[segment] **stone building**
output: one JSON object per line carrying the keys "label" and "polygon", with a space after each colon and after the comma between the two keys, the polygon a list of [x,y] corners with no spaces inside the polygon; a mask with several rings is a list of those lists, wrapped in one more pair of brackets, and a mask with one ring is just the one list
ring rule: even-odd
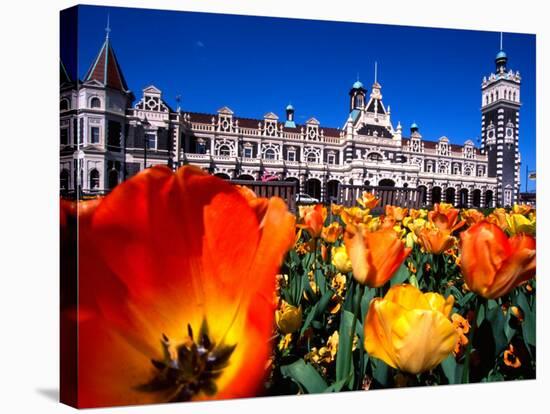
{"label": "stone building", "polygon": [[299,182],[300,191],[326,202],[336,196],[340,184],[424,188],[425,204],[444,201],[463,207],[508,206],[517,200],[519,192],[519,136],[520,74],[507,69],[507,56],[502,50],[496,55],[496,72],[484,78],[481,86],[482,104],[481,146],[477,148],[471,139],[461,145],[453,144],[446,135],[434,140],[426,139],[415,122],[405,131],[399,122],[394,128],[390,106],[383,103],[382,86],[375,80],[369,91],[359,80],[354,83],[349,92],[349,115],[341,128],[325,127],[314,117],[301,124],[295,121],[295,107],[287,105],[282,119],[272,111],[257,119],[240,117],[225,105],[213,113],[199,113],[180,108],[172,109],[163,98],[162,91],[152,85],[145,88],[137,102],[128,87],[107,32],[106,39],[83,80],[71,79],[61,62],[60,133],[60,182],[62,192],[85,194],[103,194],[144,168],[161,163],[174,169],[186,164],[193,164],[226,179],[260,180],[266,178]]}

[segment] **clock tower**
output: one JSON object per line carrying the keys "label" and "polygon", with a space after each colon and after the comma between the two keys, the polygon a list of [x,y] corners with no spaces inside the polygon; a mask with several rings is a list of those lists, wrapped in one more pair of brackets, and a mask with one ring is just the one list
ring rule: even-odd
{"label": "clock tower", "polygon": [[520,169],[520,158],[518,141],[519,137],[520,86],[521,80],[520,73],[507,69],[508,58],[502,47],[502,34],[501,36],[501,49],[497,54],[495,60],[496,68],[495,72],[484,78],[481,86],[482,98],[481,113],[482,111],[481,149],[488,157],[488,177],[497,177],[497,187],[494,202],[494,207],[509,207],[518,201],[520,179],[519,175]]}

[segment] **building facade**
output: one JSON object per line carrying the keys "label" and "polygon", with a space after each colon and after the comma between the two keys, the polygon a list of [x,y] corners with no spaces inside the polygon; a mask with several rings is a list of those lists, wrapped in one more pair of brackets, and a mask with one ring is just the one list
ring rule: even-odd
{"label": "building facade", "polygon": [[198,113],[179,108],[173,109],[163,99],[161,90],[152,85],[145,88],[137,103],[127,85],[108,35],[103,45],[83,80],[72,80],[61,63],[60,131],[60,183],[62,192],[84,195],[106,193],[122,181],[153,165],[162,164],[175,169],[183,165],[192,164],[226,179],[259,180],[265,178],[298,182],[300,191],[326,202],[337,196],[339,184],[423,188],[425,204],[446,201],[462,207],[510,206],[517,201],[519,193],[519,138],[520,74],[507,70],[507,55],[501,50],[496,56],[496,72],[484,78],[481,86],[482,102],[481,146],[477,148],[470,139],[462,145],[453,144],[445,135],[435,140],[426,140],[415,122],[405,132],[399,122],[394,128],[390,107],[383,102],[381,85],[375,80],[369,92],[360,81],[355,82],[349,92],[349,115],[341,128],[325,127],[314,117],[301,124],[295,122],[295,108],[291,105],[286,106],[283,119],[271,111],[259,119],[241,118],[226,106],[213,113]]}

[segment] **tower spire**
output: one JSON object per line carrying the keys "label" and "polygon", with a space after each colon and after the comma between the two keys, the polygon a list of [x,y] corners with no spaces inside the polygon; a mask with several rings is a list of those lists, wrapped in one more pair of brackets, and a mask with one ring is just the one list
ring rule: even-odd
{"label": "tower spire", "polygon": [[500,51],[504,50],[503,49],[503,32],[500,32]]}
{"label": "tower spire", "polygon": [[106,35],[106,40],[109,40],[111,30],[110,25],[110,13],[108,13],[107,16],[107,25],[105,29]]}
{"label": "tower spire", "polygon": [[378,64],[377,66],[377,61],[375,61],[374,76],[374,82],[377,83],[377,70]]}

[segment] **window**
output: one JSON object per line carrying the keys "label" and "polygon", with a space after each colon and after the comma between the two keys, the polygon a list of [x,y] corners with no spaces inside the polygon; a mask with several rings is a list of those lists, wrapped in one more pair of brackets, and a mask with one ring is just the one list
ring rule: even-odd
{"label": "window", "polygon": [[243,156],[246,158],[252,158],[253,154],[252,147],[245,147],[243,151]]}
{"label": "window", "polygon": [[100,128],[98,127],[91,127],[91,137],[90,142],[93,144],[99,144],[100,140]]}
{"label": "window", "polygon": [[318,162],[317,161],[317,157],[315,153],[309,153],[307,156],[307,162],[314,163]]}
{"label": "window", "polygon": [[146,133],[145,136],[145,144],[147,149],[151,149],[155,150],[157,149],[157,145],[156,134],[152,133]]}
{"label": "window", "polygon": [[63,169],[60,174],[60,189],[65,191],[69,189],[69,173],[67,169]]}
{"label": "window", "polygon": [[296,161],[296,151],[294,150],[288,150],[287,155],[288,162],[289,161]]}
{"label": "window", "polygon": [[69,108],[69,100],[67,99],[62,99],[60,102],[60,110],[63,111],[68,110]]}
{"label": "window", "polygon": [[84,143],[84,139],[83,135],[84,131],[84,120],[85,119],[81,118],[79,120],[79,141],[78,139],[79,144],[83,144]]}
{"label": "window", "polygon": [[60,131],[60,141],[61,145],[68,145],[69,143],[69,129],[67,128],[62,128]]}
{"label": "window", "polygon": [[229,146],[227,145],[221,145],[219,149],[219,155],[226,156],[230,156],[231,154],[231,150]]}
{"label": "window", "polygon": [[265,159],[269,159],[272,160],[276,159],[276,154],[274,149],[270,148],[268,149],[266,149],[264,155]]}
{"label": "window", "polygon": [[114,121],[108,121],[108,125],[107,144],[111,150],[118,151],[121,145],[121,123]]}
{"label": "window", "polygon": [[97,97],[93,97],[90,101],[90,107],[93,108],[100,108],[101,106],[101,100]]}
{"label": "window", "polygon": [[328,164],[334,165],[335,163],[336,165],[336,158],[335,154],[328,154],[327,159]]}
{"label": "window", "polygon": [[89,184],[90,189],[99,189],[100,180],[99,179],[99,172],[97,169],[93,169],[90,173],[90,179],[89,177],[90,182],[90,186]]}

